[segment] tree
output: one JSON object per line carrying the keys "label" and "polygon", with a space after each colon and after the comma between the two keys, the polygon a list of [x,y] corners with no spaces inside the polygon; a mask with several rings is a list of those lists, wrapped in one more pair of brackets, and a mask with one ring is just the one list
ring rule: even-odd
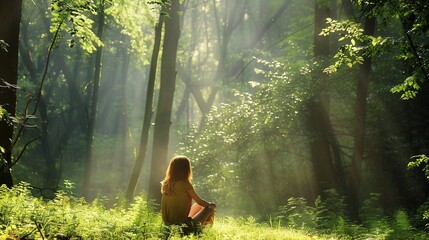
{"label": "tree", "polygon": [[[67,6],[56,1],[52,1],[53,24],[50,30],[50,24],[43,16],[32,20],[42,22],[40,31],[45,34],[51,30],[53,34],[47,34],[48,39],[52,38],[44,64],[41,64],[41,58],[45,58],[45,51],[44,47],[39,48],[44,44],[34,44],[34,40],[38,38],[37,31],[28,30],[30,25],[28,18],[23,18],[23,22],[21,30],[20,53],[22,62],[21,66],[25,67],[28,78],[24,78],[22,85],[26,86],[29,82],[38,86],[36,93],[27,96],[26,103],[23,110],[25,114],[23,122],[16,133],[15,142],[19,140],[25,141],[24,131],[27,135],[35,134],[39,135],[30,142],[40,139],[40,143],[36,148],[40,148],[44,162],[44,171],[39,174],[43,176],[43,182],[39,189],[49,189],[53,190],[57,189],[61,171],[61,164],[57,164],[62,149],[70,138],[72,133],[75,129],[72,125],[75,119],[82,119],[78,116],[74,117],[72,113],[63,123],[68,126],[62,131],[57,132],[58,139],[50,134],[51,128],[59,117],[52,109],[52,102],[55,95],[54,89],[55,83],[61,83],[61,81],[50,81],[50,78],[58,79],[62,73],[69,84],[70,96],[71,96],[69,104],[75,110],[80,102],[80,96],[75,83],[72,79],[76,74],[78,68],[74,68],[73,74],[67,68],[66,60],[63,55],[67,54],[66,48],[59,48],[58,51],[62,53],[61,57],[52,53],[55,45],[57,47],[60,29],[66,24],[63,24],[66,18],[72,23],[74,18],[82,19],[81,11],[87,8],[79,6],[69,6],[65,12],[74,13],[70,19],[63,15],[55,15],[56,11],[61,12],[65,9],[56,7]],[[40,126],[37,128],[27,128],[26,126],[34,122],[30,120],[37,114],[37,121],[34,125]],[[15,165],[28,145],[27,143],[14,163]],[[44,13],[43,7],[40,6],[35,10]],[[33,110],[31,103],[35,102]],[[43,77],[39,80],[39,74]],[[20,92],[27,92],[25,89]],[[49,60],[53,57],[54,61]],[[80,57],[77,57],[77,63]],[[39,57],[33,57],[39,55]]]}
{"label": "tree", "polygon": [[152,53],[147,91],[143,123],[138,156],[134,163],[129,181],[126,192],[126,197],[129,202],[134,198],[134,194],[143,164],[146,157],[149,138],[149,129],[150,129],[153,112],[153,103],[156,74],[158,60],[159,50],[161,42],[162,31],[163,27],[163,14],[161,11],[159,18],[158,24],[155,28],[154,44]]}
{"label": "tree", "polygon": [[[92,172],[93,164],[94,166],[92,155],[93,147],[93,143],[95,124],[97,114],[99,87],[101,76],[102,57],[103,47],[99,46],[96,52],[94,75],[93,89],[90,114],[89,121],[89,127],[87,135],[87,150],[85,164],[83,185],[82,188],[82,194],[85,198],[89,199],[90,187],[90,183]],[[103,35],[105,16],[104,8],[105,6],[105,0],[100,0],[99,4],[99,8],[98,27],[97,36],[101,39]]]}
{"label": "tree", "polygon": [[12,187],[13,183],[10,167],[12,166],[12,148],[13,126],[10,118],[15,116],[16,108],[16,88],[18,75],[17,71],[18,67],[18,56],[19,36],[21,16],[22,2],[21,0],[12,1],[4,0],[0,0],[0,30],[0,128],[1,132],[0,139],[0,185],[5,184],[9,187]]}
{"label": "tree", "polygon": [[[291,5],[291,1],[285,0],[273,3],[275,11],[268,16],[254,16],[254,11],[261,12],[261,9],[270,10],[266,3],[261,6],[254,6],[245,1],[213,1],[212,4],[207,4],[204,8],[212,10],[212,17],[214,20],[214,26],[208,24],[208,16],[204,13],[195,14],[196,6],[191,14],[191,20],[189,24],[192,35],[189,40],[191,43],[186,52],[193,53],[195,50],[202,51],[198,45],[207,41],[217,46],[214,52],[217,52],[215,64],[207,60],[213,50],[209,51],[207,58],[201,57],[200,62],[192,62],[193,54],[189,55],[189,60],[178,64],[178,75],[185,84],[187,89],[194,98],[202,117],[200,126],[204,125],[205,117],[213,106],[220,90],[225,86],[229,87],[234,84],[238,76],[242,74],[247,67],[245,62],[249,57],[249,51],[253,54],[271,28],[276,24],[278,20]],[[197,80],[203,76],[207,79],[207,72],[215,72],[210,77],[212,84],[208,85]],[[211,34],[204,39],[199,32],[203,30]],[[249,39],[240,39],[240,35],[249,35]],[[209,93],[206,97],[203,92],[207,92],[207,87]],[[247,24],[252,24],[249,31]],[[207,65],[210,67],[203,67]],[[239,55],[238,59],[235,58]]]}
{"label": "tree", "polygon": [[[309,104],[309,118],[310,144],[311,157],[316,185],[316,195],[323,195],[323,192],[328,189],[338,189],[337,175],[331,150],[335,144],[329,112],[330,97],[329,88],[327,81],[327,76],[323,76],[317,69],[313,76],[314,86],[313,97]],[[318,64],[322,64],[330,55],[330,47],[329,38],[325,37],[319,35],[324,27],[326,19],[331,16],[331,7],[328,1],[317,0],[315,3],[315,12],[314,45],[313,52]]]}
{"label": "tree", "polygon": [[[356,79],[356,92],[355,111],[354,134],[354,140],[353,153],[348,183],[349,183],[348,191],[349,207],[349,212],[354,219],[358,219],[358,210],[360,207],[360,190],[362,174],[362,162],[364,158],[365,148],[366,124],[366,117],[367,115],[366,110],[368,86],[372,61],[371,57],[365,56],[363,62],[359,67]],[[372,8],[372,2],[370,2],[368,11],[364,25],[364,34],[369,35],[374,35],[376,22],[375,17],[370,15],[370,12]]]}
{"label": "tree", "polygon": [[165,30],[161,64],[160,83],[159,97],[158,101],[155,121],[152,156],[149,186],[149,197],[153,198],[160,202],[161,198],[160,189],[160,182],[163,178],[167,163],[169,138],[171,121],[172,107],[176,81],[176,62],[178,42],[180,34],[180,19],[179,15],[180,5],[179,0],[172,0],[170,8],[167,11],[168,19],[165,19]]}

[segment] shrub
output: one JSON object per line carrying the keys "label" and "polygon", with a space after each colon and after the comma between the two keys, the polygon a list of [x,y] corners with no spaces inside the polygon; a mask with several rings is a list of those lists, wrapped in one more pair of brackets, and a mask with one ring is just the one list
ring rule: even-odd
{"label": "shrub", "polygon": [[418,208],[416,212],[415,221],[418,227],[425,228],[428,230],[429,230],[429,199],[428,199]]}
{"label": "shrub", "polygon": [[378,193],[370,193],[370,196],[365,200],[364,201],[360,210],[360,217],[364,226],[371,229],[384,229],[388,227],[387,218],[385,217],[383,208],[382,208],[379,200],[380,198],[380,194]]}
{"label": "shrub", "polygon": [[291,197],[293,198],[289,198],[287,204],[284,206],[279,207],[279,211],[278,211],[276,219],[280,222],[280,224],[291,228],[300,229],[316,229],[316,221],[315,209],[309,206],[304,198],[297,198]]}
{"label": "shrub", "polygon": [[339,230],[342,232],[347,221],[347,219],[345,216],[345,212],[346,206],[344,202],[344,197],[338,194],[334,189],[324,191],[324,200],[319,196],[316,200],[315,204],[316,206],[317,224],[319,229],[329,232],[335,232]]}

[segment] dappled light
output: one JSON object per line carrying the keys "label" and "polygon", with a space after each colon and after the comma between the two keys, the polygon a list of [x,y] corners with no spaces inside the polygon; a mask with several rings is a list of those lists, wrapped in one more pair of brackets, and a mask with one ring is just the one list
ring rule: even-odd
{"label": "dappled light", "polygon": [[429,113],[427,109],[429,82],[429,2],[424,0],[409,1],[241,0],[39,0],[0,0],[0,239],[427,239],[429,223]]}

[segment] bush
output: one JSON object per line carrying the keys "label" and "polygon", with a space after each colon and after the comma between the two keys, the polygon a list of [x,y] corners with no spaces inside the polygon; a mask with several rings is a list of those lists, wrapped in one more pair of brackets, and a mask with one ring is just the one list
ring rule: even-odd
{"label": "bush", "polygon": [[378,193],[370,193],[370,196],[364,201],[362,206],[360,210],[360,217],[364,226],[365,227],[369,229],[377,229],[377,231],[381,231],[386,230],[387,232],[387,228],[389,228],[388,224],[388,220],[384,214],[384,211],[380,203],[380,194]]}
{"label": "bush", "polygon": [[315,209],[309,206],[304,198],[297,198],[291,197],[293,198],[289,198],[287,204],[284,206],[279,207],[279,211],[278,211],[276,219],[280,222],[280,225],[286,226],[291,228],[300,229],[316,229],[316,221]]}
{"label": "bush", "polygon": [[[344,231],[344,227],[348,219],[345,216],[345,212],[346,206],[344,202],[344,197],[338,194],[334,189],[324,191],[324,200],[319,196],[316,200],[315,204],[316,206],[317,224],[319,229],[329,232],[335,232],[339,230],[342,232]],[[336,229],[332,228],[336,225]]]}
{"label": "bush", "polygon": [[426,230],[429,230],[429,199],[425,201],[417,210],[415,218],[415,221],[418,227],[426,228]]}

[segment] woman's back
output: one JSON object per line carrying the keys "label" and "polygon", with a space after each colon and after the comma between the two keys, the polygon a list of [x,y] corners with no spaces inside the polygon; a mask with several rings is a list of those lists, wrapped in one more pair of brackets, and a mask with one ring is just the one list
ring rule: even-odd
{"label": "woman's back", "polygon": [[188,192],[188,191],[193,189],[192,184],[188,181],[176,181],[173,186],[173,193],[169,194],[162,194],[161,208],[162,212],[162,216],[164,223],[169,224],[167,225],[174,224],[182,224],[187,222],[192,203],[192,199]]}

